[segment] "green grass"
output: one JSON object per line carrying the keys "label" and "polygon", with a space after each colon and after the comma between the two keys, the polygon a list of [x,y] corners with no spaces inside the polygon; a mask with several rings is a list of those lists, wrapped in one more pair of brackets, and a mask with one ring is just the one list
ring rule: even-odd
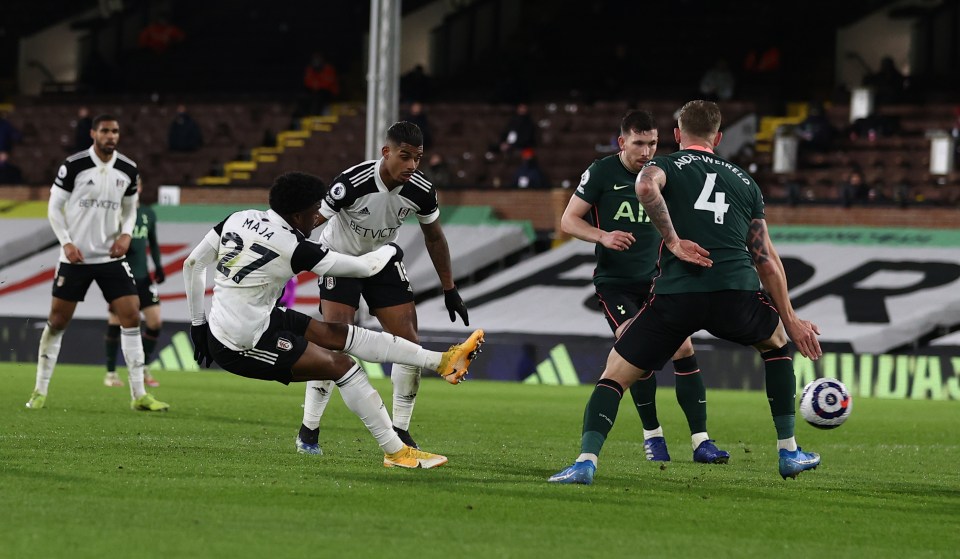
{"label": "green grass", "polygon": [[[433,471],[383,469],[378,447],[336,395],[321,426],[322,458],[295,454],[292,443],[301,419],[302,387],[248,380],[223,373],[158,373],[163,385],[154,392],[173,407],[166,415],[129,412],[127,390],[102,387],[99,368],[63,365],[56,371],[46,409],[36,411],[23,408],[33,384],[33,364],[2,364],[0,378],[0,557],[455,557],[891,557],[954,557],[960,544],[960,448],[956,437],[960,408],[957,402],[857,399],[851,420],[839,430],[825,432],[798,425],[799,443],[824,455],[821,468],[784,482],[776,472],[774,433],[763,393],[710,391],[711,434],[733,455],[728,466],[693,465],[685,425],[671,391],[662,390],[660,409],[674,461],[663,466],[643,460],[639,420],[626,402],[604,451],[594,486],[553,486],[544,480],[577,456],[582,409],[591,388],[553,387],[474,381],[454,388],[436,379],[423,381],[412,430],[424,448],[449,455],[449,465]],[[389,382],[375,383],[389,401]]]}

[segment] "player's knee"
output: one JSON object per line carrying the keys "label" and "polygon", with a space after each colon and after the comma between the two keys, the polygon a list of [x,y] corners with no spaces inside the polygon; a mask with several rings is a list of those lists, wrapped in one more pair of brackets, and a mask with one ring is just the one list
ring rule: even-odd
{"label": "player's knee", "polygon": [[771,349],[765,350],[761,350],[761,356],[765,362],[766,361],[772,359],[778,359],[786,357],[789,357],[789,349],[785,343],[783,346]]}
{"label": "player's knee", "polygon": [[683,342],[680,347],[675,353],[672,358],[673,361],[686,358],[694,355],[694,348],[691,339],[687,338]]}

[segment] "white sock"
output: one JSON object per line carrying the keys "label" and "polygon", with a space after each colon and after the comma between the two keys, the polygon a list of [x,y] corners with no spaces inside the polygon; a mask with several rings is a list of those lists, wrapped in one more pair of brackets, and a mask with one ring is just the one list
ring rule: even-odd
{"label": "white sock", "polygon": [[696,450],[702,442],[709,439],[707,432],[701,432],[699,433],[695,433],[691,435],[692,444],[693,450]]}
{"label": "white sock", "polygon": [[664,437],[663,433],[662,426],[658,426],[655,430],[649,430],[643,429],[643,436],[644,440],[648,440],[655,437]]}
{"label": "white sock", "polygon": [[391,421],[380,396],[369,382],[366,374],[358,365],[354,365],[342,378],[335,382],[340,390],[341,396],[347,407],[357,415],[377,441],[383,451],[388,454],[392,454],[401,450],[404,446],[393,428]]}
{"label": "white sock", "polygon": [[421,370],[417,367],[394,363],[391,372],[391,379],[393,386],[393,423],[398,429],[409,430],[412,415],[421,378]]}
{"label": "white sock", "polygon": [[131,397],[135,399],[142,397],[146,392],[144,386],[144,364],[145,358],[142,344],[141,333],[139,326],[128,328],[121,327],[121,349],[128,368]]}
{"label": "white sock", "polygon": [[785,449],[791,452],[796,451],[798,447],[794,436],[786,439],[778,439],[777,446],[778,450]]}
{"label": "white sock", "polygon": [[42,333],[39,348],[39,353],[36,376],[35,390],[41,394],[46,395],[48,391],[50,381],[57,361],[61,346],[64,330],[55,330],[47,323]]}
{"label": "white sock", "polygon": [[596,468],[598,464],[598,457],[596,454],[588,453],[581,453],[574,462],[580,462],[588,460],[592,462]]}
{"label": "white sock", "polygon": [[303,425],[312,430],[319,427],[320,421],[325,409],[331,398],[334,385],[334,381],[309,381],[306,385],[304,405]]}
{"label": "white sock", "polygon": [[389,362],[436,370],[443,356],[441,352],[429,351],[410,341],[386,332],[377,332],[348,324],[347,340],[343,352],[356,357],[364,361],[380,363]]}

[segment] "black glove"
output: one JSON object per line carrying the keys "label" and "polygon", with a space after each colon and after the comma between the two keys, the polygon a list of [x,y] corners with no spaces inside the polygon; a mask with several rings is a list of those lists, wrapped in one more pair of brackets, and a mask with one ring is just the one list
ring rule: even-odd
{"label": "black glove", "polygon": [[396,251],[396,255],[394,256],[394,260],[397,261],[401,261],[404,255],[404,253],[402,249],[398,244],[393,242],[389,242],[388,245],[395,247]]}
{"label": "black glove", "polygon": [[160,284],[164,283],[166,278],[165,279],[165,274],[162,268],[157,268],[154,273],[154,279],[155,283]]}
{"label": "black glove", "polygon": [[444,291],[445,305],[448,311],[451,322],[455,322],[456,320],[455,315],[459,315],[466,326],[469,326],[468,312],[466,307],[458,292],[457,288],[454,286],[452,289]]}
{"label": "black glove", "polygon": [[198,365],[203,366],[206,359],[206,366],[208,369],[213,362],[213,358],[209,351],[208,344],[209,326],[207,322],[200,325],[191,325],[190,330],[190,335],[195,349],[194,358]]}

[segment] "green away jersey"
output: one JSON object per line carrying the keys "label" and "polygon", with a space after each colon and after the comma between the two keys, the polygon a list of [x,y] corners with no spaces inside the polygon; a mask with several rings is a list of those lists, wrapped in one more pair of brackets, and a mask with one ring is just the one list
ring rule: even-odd
{"label": "green away jersey", "polygon": [[139,206],[137,210],[137,216],[130,246],[126,258],[132,270],[134,277],[138,279],[149,277],[149,272],[147,264],[147,255],[148,249],[155,269],[159,269],[161,265],[160,253],[156,233],[156,216],[151,206]]}
{"label": "green away jersey", "polygon": [[637,198],[635,190],[636,173],[632,173],[623,165],[618,153],[593,162],[583,174],[575,195],[592,205],[587,219],[595,226],[607,232],[618,230],[632,233],[636,240],[627,251],[610,250],[597,243],[595,250],[597,261],[594,276],[594,284],[632,284],[651,281],[655,271],[658,251],[661,240],[659,233],[646,215]]}
{"label": "green away jersey", "polygon": [[654,293],[712,292],[726,290],[759,290],[760,284],[751,256],[746,247],[749,226],[752,220],[764,218],[764,205],[759,187],[749,175],[737,166],[709,152],[687,149],[665,156],[658,156],[646,164],[660,167],[666,173],[666,184],[662,191],[675,229],[680,238],[692,240],[710,252],[713,268],[705,268],[682,262],[664,248],[660,262],[660,275],[655,279]]}

